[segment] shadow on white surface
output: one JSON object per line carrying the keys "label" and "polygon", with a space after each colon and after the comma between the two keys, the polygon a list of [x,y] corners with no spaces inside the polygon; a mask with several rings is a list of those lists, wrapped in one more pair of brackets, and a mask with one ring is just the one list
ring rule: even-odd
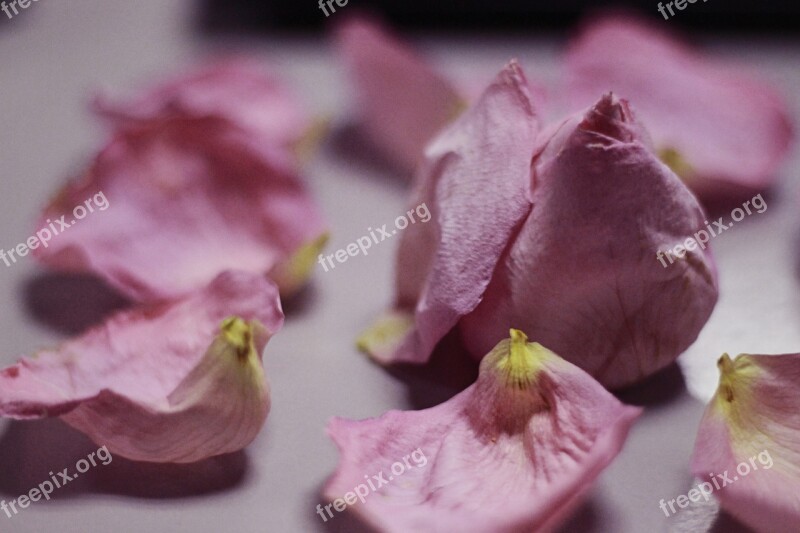
{"label": "shadow on white surface", "polygon": [[[231,489],[239,485],[245,480],[248,469],[248,459],[245,452],[241,451],[190,464],[159,464],[135,462],[116,456],[105,466],[99,461],[84,474],[55,491],[50,498],[61,501],[83,494],[112,494],[137,498],[168,499],[191,497]],[[50,478],[49,472],[57,473],[68,467],[70,474],[75,473],[76,463],[98,449],[96,444],[58,419],[48,419],[39,421],[11,422],[5,430],[0,432],[0,492],[0,498],[10,500],[28,492]]]}
{"label": "shadow on white surface", "polygon": [[81,333],[90,327],[101,323],[106,317],[115,312],[131,306],[131,302],[107,285],[101,280],[91,275],[83,274],[43,273],[30,278],[24,285],[23,294],[26,311],[38,322],[62,334],[73,335]]}

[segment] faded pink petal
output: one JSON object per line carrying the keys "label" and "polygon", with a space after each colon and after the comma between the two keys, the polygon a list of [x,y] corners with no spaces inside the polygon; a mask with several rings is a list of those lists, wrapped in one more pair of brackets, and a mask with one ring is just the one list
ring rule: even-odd
{"label": "faded pink petal", "polygon": [[414,205],[424,202],[429,206],[432,216],[430,223],[412,225],[403,232],[398,263],[398,306],[410,309],[416,306],[416,329],[395,353],[382,359],[380,346],[364,346],[378,359],[415,362],[424,362],[435,345],[457,323],[459,318],[476,308],[490,280],[496,264],[513,233],[531,207],[527,194],[532,146],[539,126],[524,75],[516,63],[512,62],[498,76],[475,105],[432,142],[427,151],[427,160],[422,170]]}
{"label": "faded pink petal", "polygon": [[615,388],[631,384],[669,365],[694,341],[713,310],[718,294],[716,275],[709,250],[696,249],[672,264],[656,255],[681,243],[705,226],[703,210],[678,178],[652,154],[639,124],[634,119],[626,103],[608,94],[587,112],[577,114],[556,128],[556,133],[542,143],[533,161],[533,209],[497,268],[478,308],[459,323],[462,336],[471,354],[483,353],[505,335],[509,323],[517,324],[607,386]]}
{"label": "faded pink petal", "polygon": [[203,66],[133,97],[129,101],[116,103],[103,96],[98,97],[94,103],[95,109],[117,127],[128,127],[131,122],[161,119],[168,117],[196,118],[215,117],[229,120],[265,142],[289,147],[298,143],[311,127],[311,119],[294,93],[280,83],[275,76],[254,60],[242,58],[233,58]]}
{"label": "faded pink petal", "polygon": [[0,371],[0,415],[20,419],[58,416],[116,454],[135,460],[157,462],[191,462],[244,448],[254,439],[264,423],[271,404],[260,357],[268,340],[282,326],[283,316],[276,286],[262,277],[240,272],[225,272],[204,289],[178,301],[121,312],[77,338]]}
{"label": "faded pink petal", "polygon": [[587,26],[572,44],[566,60],[569,75],[568,86],[573,105],[582,107],[590,104],[599,94],[612,91],[633,103],[641,120],[652,135],[657,153],[679,174],[694,191],[705,196],[731,192],[760,190],[772,184],[777,170],[787,152],[792,137],[788,108],[773,89],[753,75],[744,74],[740,67],[725,64],[705,57],[652,26],[632,18],[609,17],[597,20]]}
{"label": "faded pink petal", "polygon": [[[324,227],[318,210],[283,149],[263,142],[225,120],[214,118],[174,118],[135,124],[118,132],[82,178],[69,184],[45,210],[38,227],[47,228],[47,219],[58,220],[62,215],[75,224],[52,238],[47,248],[40,246],[33,252],[46,264],[55,268],[96,273],[131,298],[145,301],[179,297],[203,287],[224,270],[237,269],[260,274],[273,273],[284,294],[296,290],[312,272],[315,252],[325,242]],[[75,222],[73,208],[102,193],[110,205]]]}
{"label": "faded pink petal", "polygon": [[406,45],[388,34],[379,26],[363,19],[350,19],[339,27],[336,36],[336,44],[353,78],[356,95],[356,107],[362,125],[371,142],[404,171],[412,171],[420,160],[425,146],[434,135],[457,116],[467,104],[459,91],[444,77],[438,73]]}
{"label": "faded pink petal", "polygon": [[474,107],[431,143],[419,180],[416,200],[425,200],[433,215],[431,223],[408,228],[401,243],[397,271],[397,299],[394,311],[359,339],[359,346],[381,363],[427,362],[435,345],[456,326],[469,352],[479,358],[504,337],[510,324],[517,324],[610,387],[625,386],[665,368],[694,341],[718,299],[716,273],[708,250],[695,249],[671,265],[659,253],[685,241],[707,225],[701,207],[675,174],[652,154],[647,134],[634,119],[627,103],[608,94],[587,112],[579,113],[535,137],[537,123],[520,69],[512,64]]}
{"label": "faded pink petal", "polygon": [[800,354],[770,356],[742,354],[732,361],[726,353],[718,362],[721,374],[718,389],[707,408],[699,429],[691,467],[694,475],[705,481],[726,511],[757,531],[773,533],[795,533],[800,522],[800,384]]}
{"label": "faded pink petal", "polygon": [[[524,333],[512,329],[511,338],[501,341],[483,360],[477,382],[444,404],[426,410],[407,412],[391,411],[380,417],[359,422],[333,418],[327,430],[342,454],[338,469],[325,486],[324,495],[332,501],[357,490],[368,494],[349,508],[378,529],[389,532],[426,531],[500,532],[539,531],[556,527],[580,502],[593,481],[620,451],[631,426],[641,409],[625,406],[582,371],[536,343],[527,343]],[[367,485],[371,477],[383,473],[386,483],[372,491]]]}

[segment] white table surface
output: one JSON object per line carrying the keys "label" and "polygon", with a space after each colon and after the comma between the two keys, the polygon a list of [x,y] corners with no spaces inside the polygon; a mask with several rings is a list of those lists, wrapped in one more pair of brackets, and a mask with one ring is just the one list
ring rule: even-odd
{"label": "white table surface", "polygon": [[[11,519],[0,513],[1,532],[254,532],[360,531],[345,515],[323,524],[315,511],[319,489],[336,464],[337,453],[322,429],[333,415],[360,418],[376,416],[392,408],[421,408],[444,401],[457,390],[417,377],[403,379],[370,363],[354,349],[353,339],[391,299],[393,258],[397,241],[389,241],[327,273],[317,268],[313,288],[290,307],[286,326],[267,348],[265,363],[273,389],[273,407],[266,428],[245,452],[189,466],[139,465],[117,458],[108,467],[99,467]],[[106,87],[121,93],[212,52],[244,50],[272,62],[283,77],[305,97],[315,112],[341,122],[346,114],[347,87],[323,35],[306,40],[282,38],[211,39],[192,30],[193,3],[186,1],[41,0],[0,27],[0,245],[7,249],[28,237],[40,207],[65,176],[79,170],[103,140],[103,132],[88,116],[83,106],[92,88]],[[715,360],[723,352],[779,353],[800,351],[800,289],[797,277],[798,212],[795,182],[800,164],[796,150],[782,173],[782,184],[768,202],[768,210],[712,241],[720,272],[722,298],[698,341],[681,359],[686,385],[677,366],[625,398],[649,404],[618,459],[601,475],[584,507],[563,530],[597,532],[706,531],[716,511],[711,505],[665,519],[657,503],[687,492],[693,483],[687,467],[704,402],[716,386]],[[117,298],[88,280],[71,280],[44,272],[28,257],[10,268],[0,263],[0,363],[5,367],[21,355],[55,343],[117,303]],[[347,136],[341,133],[326,142],[307,168],[309,179],[330,221],[333,235],[332,251],[405,212],[405,185],[364,153],[357,154]],[[11,500],[47,479],[47,472],[70,467],[97,447],[58,420],[20,423],[0,420],[0,499]],[[552,82],[563,37],[534,38],[424,39],[418,42],[444,69],[461,76],[489,76],[513,56],[519,57],[530,78]],[[795,112],[800,111],[800,45],[795,41],[708,38],[706,42],[718,53],[754,66],[785,91]],[[728,520],[717,531],[737,531]]]}

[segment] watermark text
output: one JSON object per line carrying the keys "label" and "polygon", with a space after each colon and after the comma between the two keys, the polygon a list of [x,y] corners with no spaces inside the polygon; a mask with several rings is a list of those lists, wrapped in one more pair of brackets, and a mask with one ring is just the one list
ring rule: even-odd
{"label": "watermark text", "polygon": [[368,227],[368,234],[360,237],[343,248],[327,255],[319,254],[318,262],[326,272],[335,268],[334,258],[338,264],[346,262],[350,257],[354,257],[360,254],[368,255],[367,251],[373,244],[377,244],[393,236],[399,231],[417,222],[415,214],[420,222],[425,223],[431,219],[431,214],[426,204],[422,203],[414,209],[410,209],[404,214],[397,217],[394,222],[395,229],[387,229],[388,224],[384,224],[379,228]]}
{"label": "watermark text", "polygon": [[[372,476],[364,475],[366,483],[359,484],[350,492],[345,493],[342,498],[337,499],[325,506],[318,504],[316,509],[323,522],[335,517],[330,508],[342,513],[350,505],[355,505],[360,500],[362,504],[366,502],[366,498],[373,492],[378,491],[384,486],[414,467],[421,468],[427,465],[428,459],[419,447],[410,454],[403,457],[401,461],[394,462],[390,467],[391,475],[382,471]],[[408,461],[413,460],[413,465]]]}
{"label": "watermark text", "polygon": [[113,458],[107,447],[104,446],[88,455],[86,459],[79,460],[75,466],[76,473],[70,475],[68,467],[57,474],[49,471],[50,479],[42,482],[36,488],[32,488],[29,492],[9,502],[4,500],[0,501],[0,508],[6,515],[10,519],[17,515],[20,510],[28,508],[32,503],[40,501],[43,497],[48,502],[56,488],[60,488],[89,470],[92,466],[98,466],[98,460],[104,467],[112,462]]}
{"label": "watermark text", "polygon": [[668,260],[670,265],[674,263],[675,259],[683,259],[687,251],[693,251],[698,248],[705,250],[707,244],[711,238],[715,237],[731,228],[735,222],[739,222],[746,216],[756,213],[764,213],[767,209],[767,205],[761,194],[758,195],[744,203],[741,208],[732,209],[731,216],[732,221],[727,224],[724,223],[722,217],[710,224],[706,221],[704,221],[707,225],[705,229],[700,230],[684,241],[665,251],[659,250],[655,256],[665,269],[668,265],[666,260]]}
{"label": "watermark text", "polygon": [[690,503],[696,503],[703,499],[707,502],[715,490],[720,490],[727,486],[732,484],[745,477],[753,471],[759,470],[759,465],[765,470],[771,469],[774,463],[769,451],[765,450],[747,460],[737,465],[735,474],[729,474],[728,469],[721,474],[709,473],[709,481],[701,483],[687,493],[667,501],[663,499],[659,502],[659,507],[664,513],[666,517],[674,516],[679,510],[689,507]]}
{"label": "watermark text", "polygon": [[75,206],[72,211],[73,219],[66,221],[67,214],[54,221],[47,219],[44,226],[33,236],[29,237],[26,242],[21,243],[6,251],[0,248],[0,258],[8,268],[19,259],[27,255],[29,251],[37,248],[41,245],[46,249],[49,245],[49,241],[55,236],[70,228],[79,221],[95,211],[95,207],[100,211],[105,211],[111,205],[102,191],[97,193],[82,204]]}

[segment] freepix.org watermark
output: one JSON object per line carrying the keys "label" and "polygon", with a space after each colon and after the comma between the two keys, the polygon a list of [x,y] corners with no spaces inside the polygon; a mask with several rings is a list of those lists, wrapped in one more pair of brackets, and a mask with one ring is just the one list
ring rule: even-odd
{"label": "freepix.org watermark", "polygon": [[[319,254],[318,258],[318,262],[326,272],[335,268],[334,259],[340,264],[346,262],[350,257],[354,257],[360,254],[368,255],[367,251],[373,244],[377,244],[393,236],[399,231],[418,221],[422,223],[428,222],[431,218],[431,214],[425,202],[408,211],[403,215],[398,216],[394,222],[395,229],[389,231],[387,228],[388,224],[384,224],[375,230],[371,227],[368,228],[368,234],[358,238],[355,242],[352,242],[342,249],[337,250],[333,253],[327,255]],[[414,219],[416,214],[418,220]]]}
{"label": "freepix.org watermark", "polygon": [[[419,447],[410,454],[403,457],[401,461],[394,462],[390,467],[391,474],[387,475],[382,471],[372,476],[364,475],[366,483],[360,484],[351,491],[344,494],[343,498],[339,498],[324,507],[320,504],[317,505],[317,512],[324,522],[335,517],[330,508],[342,513],[350,505],[354,505],[360,500],[363,504],[371,493],[379,490],[382,486],[387,485],[392,481],[414,467],[421,468],[427,465],[428,459]],[[413,467],[408,459],[413,460]]]}
{"label": "freepix.org watermark", "polygon": [[14,16],[19,14],[18,7],[22,9],[26,9],[30,6],[32,2],[36,2],[39,0],[12,0],[9,2],[4,1],[0,2],[0,8],[7,16],[10,20]]}
{"label": "freepix.org watermark", "polygon": [[[707,224],[706,229],[700,230],[684,241],[676,245],[671,249],[663,251],[659,250],[656,255],[657,259],[665,269],[668,265],[665,258],[669,261],[669,265],[673,264],[676,258],[683,259],[687,251],[691,251],[695,250],[699,247],[704,251],[710,239],[729,229],[737,222],[754,213],[764,213],[767,209],[767,205],[761,194],[758,195],[744,203],[741,208],[732,209],[731,216],[732,221],[727,225],[723,223],[723,216],[709,225],[707,220],[703,222]],[[752,207],[755,211],[751,210]]]}
{"label": "freepix.org watermark", "polygon": [[771,469],[774,463],[769,451],[765,450],[747,460],[737,465],[735,474],[730,474],[727,470],[720,474],[709,473],[710,481],[702,483],[691,489],[688,493],[667,501],[663,499],[659,502],[659,507],[664,513],[666,517],[670,517],[677,513],[679,509],[684,509],[690,506],[690,503],[699,503],[702,497],[707,502],[715,490],[719,490],[738,481],[751,473],[759,469],[759,465],[765,470]]}
{"label": "freepix.org watermark", "polygon": [[[699,0],[674,0],[666,3],[666,10],[668,10],[670,15],[668,16],[665,11],[665,7],[662,2],[659,2],[657,8],[659,12],[663,16],[665,20],[669,20],[670,16],[675,16],[675,13],[672,8],[674,4],[676,9],[680,10],[684,10],[689,4],[693,4]],[[703,0],[704,4],[708,0]]]}
{"label": "freepix.org watermark", "polygon": [[49,502],[51,495],[57,488],[61,488],[87,471],[92,467],[98,466],[98,463],[106,466],[112,462],[113,458],[107,447],[103,446],[95,452],[90,453],[87,458],[79,460],[75,466],[76,473],[70,475],[68,467],[57,474],[49,471],[50,479],[42,482],[36,488],[32,488],[29,492],[9,502],[4,500],[0,501],[0,508],[6,515],[10,519],[18,514],[20,510],[28,508],[31,504],[39,501],[43,498]]}
{"label": "freepix.org watermark", "polygon": [[97,193],[91,198],[86,200],[83,204],[75,206],[72,212],[74,219],[66,221],[67,214],[54,221],[47,219],[44,227],[37,231],[35,236],[28,238],[26,242],[19,244],[7,251],[0,248],[0,258],[8,268],[20,258],[26,256],[30,250],[38,248],[40,245],[47,248],[51,239],[68,229],[78,221],[95,212],[95,208],[100,211],[105,211],[111,205],[102,191]]}
{"label": "freepix.org watermark", "polygon": [[326,17],[330,16],[325,6],[327,5],[327,8],[331,10],[332,14],[336,12],[336,8],[332,6],[335,2],[339,7],[344,7],[348,2],[349,0],[332,0],[319,0],[319,7],[324,13]]}

